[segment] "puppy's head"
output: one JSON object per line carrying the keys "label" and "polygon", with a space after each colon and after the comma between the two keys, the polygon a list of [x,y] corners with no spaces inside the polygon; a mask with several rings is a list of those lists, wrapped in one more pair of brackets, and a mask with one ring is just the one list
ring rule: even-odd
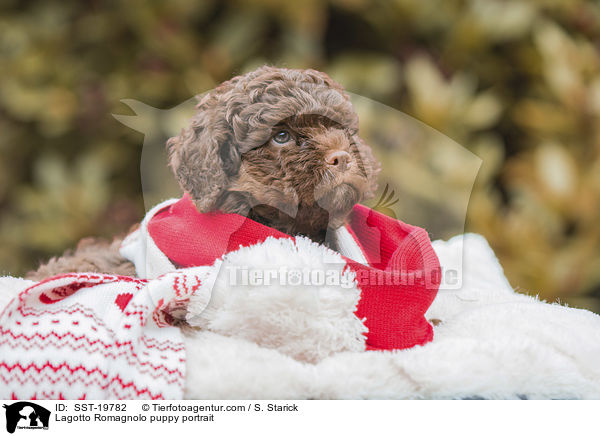
{"label": "puppy's head", "polygon": [[169,162],[182,188],[190,193],[199,211],[204,212],[218,209],[241,213],[253,211],[267,221],[277,221],[288,217],[298,225],[298,232],[307,233],[302,227],[339,227],[354,204],[374,194],[379,166],[368,147],[358,135],[358,118],[348,96],[339,85],[325,74],[312,70],[294,70],[270,67],[262,68],[224,83],[201,98],[190,126],[168,142]]}

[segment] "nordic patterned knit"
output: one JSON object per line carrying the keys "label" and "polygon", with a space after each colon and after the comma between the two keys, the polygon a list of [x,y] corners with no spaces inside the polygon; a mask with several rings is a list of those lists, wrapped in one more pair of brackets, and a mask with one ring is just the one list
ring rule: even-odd
{"label": "nordic patterned knit", "polygon": [[119,276],[92,274],[67,274],[51,278],[30,287],[19,294],[0,314],[0,398],[31,399],[182,399],[185,379],[185,351],[180,329],[171,325],[174,316],[179,316],[189,296],[198,283],[175,282],[169,275],[153,281],[151,285],[145,280]]}

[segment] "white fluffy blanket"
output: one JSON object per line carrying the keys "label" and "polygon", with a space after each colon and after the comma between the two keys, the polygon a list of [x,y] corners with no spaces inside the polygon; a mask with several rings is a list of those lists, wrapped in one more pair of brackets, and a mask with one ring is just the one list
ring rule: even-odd
{"label": "white fluffy blanket", "polygon": [[[513,292],[493,252],[481,236],[469,234],[446,241],[437,241],[433,243],[443,269],[462,268],[462,286],[455,290],[441,290],[426,316],[443,321],[435,327],[434,342],[406,350],[390,352],[362,351],[361,334],[363,324],[352,314],[358,297],[354,290],[323,288],[315,295],[297,288],[249,292],[247,287],[240,292],[225,283],[223,274],[211,278],[213,286],[208,307],[204,310],[207,295],[200,292],[190,305],[189,320],[204,330],[186,333],[187,372],[186,397],[211,399],[334,398],[356,399],[365,398],[484,398],[489,399],[600,398],[600,317],[588,311],[547,303]],[[3,277],[0,281],[0,308],[18,291],[31,282]],[[221,268],[249,262],[243,249],[226,257]],[[261,251],[254,251],[251,256],[257,262],[261,261]],[[190,273],[201,275],[207,270],[189,269]],[[272,257],[273,246],[267,248]]]}
{"label": "white fluffy blanket", "polygon": [[[600,398],[600,317],[588,311],[543,302],[531,297],[515,293],[509,284],[493,252],[482,236],[469,234],[446,241],[437,241],[433,243],[443,269],[460,268],[462,259],[463,284],[458,290],[441,290],[426,316],[443,321],[435,329],[434,342],[406,350],[391,352],[347,351],[333,354],[315,363],[306,363],[293,358],[294,353],[282,348],[276,350],[258,346],[251,338],[242,339],[240,334],[230,337],[209,330],[186,338],[188,366],[187,395],[192,398],[273,398],[360,399],[364,398],[447,399],[451,398],[530,399]],[[282,322],[281,328],[290,328],[291,334],[298,334],[297,329]],[[271,306],[253,316],[268,316]],[[296,343],[299,350],[306,344]],[[253,307],[260,312],[261,304]]]}

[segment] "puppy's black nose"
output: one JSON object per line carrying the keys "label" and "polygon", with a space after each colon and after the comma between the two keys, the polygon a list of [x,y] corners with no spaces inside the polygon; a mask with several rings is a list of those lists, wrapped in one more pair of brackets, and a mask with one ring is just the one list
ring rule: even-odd
{"label": "puppy's black nose", "polygon": [[329,165],[333,166],[342,171],[346,170],[350,162],[351,157],[349,153],[339,150],[337,150],[330,153],[325,156],[325,162]]}

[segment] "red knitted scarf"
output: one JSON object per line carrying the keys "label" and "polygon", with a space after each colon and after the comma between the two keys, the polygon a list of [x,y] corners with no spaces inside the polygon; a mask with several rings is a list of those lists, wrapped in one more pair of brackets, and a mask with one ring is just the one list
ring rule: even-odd
{"label": "red knitted scarf", "polygon": [[[362,251],[368,262],[368,266],[344,257],[348,267],[355,272],[357,285],[361,292],[361,297],[355,314],[362,319],[369,330],[366,341],[368,349],[402,349],[425,344],[433,339],[433,330],[424,315],[436,296],[441,276],[439,263],[426,231],[391,218],[361,205],[356,205],[348,218],[346,227]],[[216,259],[242,246],[246,247],[261,243],[269,237],[294,239],[293,237],[240,215],[216,212],[203,214],[198,212],[187,193],[182,199],[158,212],[148,223],[148,232],[158,247],[174,264],[183,267],[212,265]]]}

